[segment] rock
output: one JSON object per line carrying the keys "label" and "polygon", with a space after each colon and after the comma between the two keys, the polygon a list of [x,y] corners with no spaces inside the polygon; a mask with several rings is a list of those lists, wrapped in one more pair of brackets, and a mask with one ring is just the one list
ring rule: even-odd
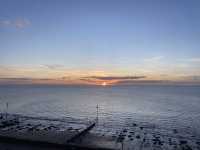
{"label": "rock", "polygon": [[184,150],[192,150],[192,148],[188,145],[187,144]]}
{"label": "rock", "polygon": [[136,138],[139,139],[140,139],[140,135],[137,135]]}
{"label": "rock", "polygon": [[123,132],[127,132],[127,129],[124,129]]}
{"label": "rock", "polygon": [[135,133],[133,131],[129,132],[129,133],[133,135]]}
{"label": "rock", "polygon": [[187,144],[187,141],[184,140],[180,140],[180,145]]}
{"label": "rock", "polygon": [[178,133],[177,129],[173,129],[173,133],[175,134]]}
{"label": "rock", "polygon": [[112,138],[116,138],[116,135],[112,135]]}
{"label": "rock", "polygon": [[129,138],[133,136],[132,135],[128,135]]}
{"label": "rock", "polygon": [[138,125],[135,123],[133,123],[133,126],[136,127]]}
{"label": "rock", "polygon": [[196,144],[199,145],[200,145],[200,141],[197,141]]}

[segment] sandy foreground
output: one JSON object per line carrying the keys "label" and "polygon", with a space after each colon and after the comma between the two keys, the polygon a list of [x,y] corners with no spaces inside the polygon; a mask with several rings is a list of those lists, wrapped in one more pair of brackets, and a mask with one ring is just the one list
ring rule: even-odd
{"label": "sandy foreground", "polygon": [[76,147],[76,149],[105,149],[144,150],[177,150],[200,150],[200,138],[192,135],[186,132],[181,132],[177,129],[165,129],[145,124],[132,122],[127,126],[120,126],[117,128],[97,124],[87,132],[83,133],[93,122],[88,120],[77,120],[72,118],[64,119],[58,119],[42,118],[30,117],[19,115],[10,115],[0,114],[0,150],[23,150],[27,149],[34,150],[44,150],[65,149],[69,149],[72,147]]}

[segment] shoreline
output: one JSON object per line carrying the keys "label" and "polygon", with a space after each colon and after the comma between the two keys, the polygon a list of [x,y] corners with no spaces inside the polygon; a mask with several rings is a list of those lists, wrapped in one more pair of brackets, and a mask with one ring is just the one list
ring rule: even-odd
{"label": "shoreline", "polygon": [[0,124],[0,137],[1,141],[4,141],[12,143],[31,144],[29,145],[35,144],[43,146],[52,147],[66,148],[85,149],[115,149],[112,144],[109,144],[109,146],[96,146],[95,144],[89,145],[82,143],[78,143],[77,140],[78,139],[83,136],[87,136],[87,134],[95,125],[95,123],[91,121],[87,121],[83,123],[83,121],[80,122],[73,120],[70,121],[50,118],[41,118],[24,116],[12,114],[7,114],[7,118],[5,114],[1,114]]}
{"label": "shoreline", "polygon": [[[104,126],[98,125],[93,125],[89,124],[93,121],[86,122],[88,121],[83,122],[83,120],[78,121],[71,118],[65,120],[52,118],[43,118],[23,116],[11,114],[8,114],[7,125],[2,126],[2,122],[5,121],[5,114],[0,114],[4,116],[4,117],[0,119],[0,140],[9,143],[33,145],[37,144],[40,147],[55,147],[61,149],[65,148],[74,149],[122,149],[126,150],[131,149],[136,149],[141,150],[152,149],[156,148],[163,149],[174,150],[175,149],[196,150],[200,149],[200,137],[195,137],[191,135],[187,135],[180,132],[179,129],[173,129],[169,130],[146,125],[138,123],[132,123],[128,126],[122,126],[117,129],[112,128],[107,128]],[[83,130],[86,133],[82,134]]]}

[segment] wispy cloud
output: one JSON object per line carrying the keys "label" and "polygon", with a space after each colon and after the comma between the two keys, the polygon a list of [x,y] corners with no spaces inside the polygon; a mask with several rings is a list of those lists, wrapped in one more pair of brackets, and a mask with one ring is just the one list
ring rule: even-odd
{"label": "wispy cloud", "polygon": [[56,64],[53,64],[49,65],[45,65],[43,66],[49,69],[53,69],[53,70],[65,68],[64,67],[63,65]]}
{"label": "wispy cloud", "polygon": [[9,20],[0,20],[0,25],[6,26],[10,26],[11,25],[11,21]]}
{"label": "wispy cloud", "polygon": [[161,80],[121,80],[123,81],[119,81],[118,84],[121,85],[126,85],[141,84],[166,84],[170,82],[171,81]]}
{"label": "wispy cloud", "polygon": [[24,28],[30,25],[31,24],[29,20],[27,19],[17,19],[11,20],[7,19],[9,20],[0,20],[0,24],[1,26],[10,27],[14,27],[19,29]]}
{"label": "wispy cloud", "polygon": [[30,21],[26,19],[18,19],[14,21],[14,23],[15,27],[19,28],[23,28],[29,25],[30,25]]}
{"label": "wispy cloud", "polygon": [[190,62],[200,63],[200,57],[195,57],[197,58],[191,58],[185,59],[185,61]]}
{"label": "wispy cloud", "polygon": [[144,59],[145,62],[156,62],[161,60],[165,57],[163,56],[155,56],[153,57]]}
{"label": "wispy cloud", "polygon": [[190,75],[186,76],[182,76],[182,77],[184,80],[197,82],[197,81],[200,82],[200,75]]}
{"label": "wispy cloud", "polygon": [[147,77],[145,76],[88,76],[80,78],[80,80],[88,83],[95,84],[100,84],[101,86],[102,82],[106,82],[108,84],[116,84],[120,83],[124,81],[132,81],[142,79]]}
{"label": "wispy cloud", "polygon": [[33,78],[29,77],[19,78],[21,77],[17,78],[12,78],[13,77],[9,78],[0,78],[0,84],[61,84],[63,83],[62,80],[53,79],[49,78]]}
{"label": "wispy cloud", "polygon": [[84,77],[87,78],[93,79],[104,80],[129,80],[142,79],[147,77],[145,76],[91,76],[89,77]]}
{"label": "wispy cloud", "polygon": [[32,78],[0,78],[0,80],[24,80],[22,81],[32,80]]}

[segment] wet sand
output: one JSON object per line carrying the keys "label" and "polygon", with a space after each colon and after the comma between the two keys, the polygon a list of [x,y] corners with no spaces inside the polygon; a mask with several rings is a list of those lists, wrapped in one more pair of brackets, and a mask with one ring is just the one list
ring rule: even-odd
{"label": "wet sand", "polygon": [[[74,147],[83,149],[83,148],[87,149],[94,148],[112,149],[116,148],[114,147],[110,144],[112,146],[108,147],[103,144],[100,146],[92,144],[89,145],[82,143],[73,142],[72,139],[76,139],[77,138],[81,135],[82,136],[88,136],[85,134],[80,134],[89,131],[95,124],[91,121],[87,122],[89,121],[82,122],[84,121],[78,121],[70,120],[62,121],[55,119],[34,118],[30,117],[26,117],[18,115],[13,115],[9,114],[6,118],[4,113],[2,118],[1,116],[0,123],[0,135],[1,141],[8,142],[21,143],[25,144],[29,143],[31,144],[35,143],[41,145],[58,147],[62,149],[67,147],[70,148]],[[103,142],[107,142],[106,138]],[[2,143],[1,143],[1,145],[6,145]]]}
{"label": "wet sand", "polygon": [[[183,150],[200,150],[200,138],[182,132],[177,129],[166,129],[160,128],[156,126],[135,122],[131,122],[125,126],[119,126],[119,128],[105,127],[101,125],[96,124],[96,126],[87,132],[78,136],[72,141],[69,140],[84,130],[85,130],[91,122],[86,121],[70,120],[66,121],[54,119],[35,118],[11,115],[8,115],[6,123],[5,115],[0,118],[0,136],[5,137],[30,141],[37,142],[42,142],[47,144],[47,148],[49,144],[54,144],[57,150],[59,148],[55,145],[60,145],[60,150],[67,146],[74,146],[80,149],[86,148],[97,149],[121,149],[128,150],[132,149],[136,150],[159,149],[176,150],[174,149]],[[16,149],[12,142],[8,145],[9,140],[0,143],[0,149],[4,150],[8,149]],[[42,145],[38,147],[31,146],[24,142],[23,146],[21,145],[22,149],[25,147],[30,147],[33,149],[40,149]],[[53,145],[50,149],[54,150]],[[18,142],[18,147],[20,147]]]}

